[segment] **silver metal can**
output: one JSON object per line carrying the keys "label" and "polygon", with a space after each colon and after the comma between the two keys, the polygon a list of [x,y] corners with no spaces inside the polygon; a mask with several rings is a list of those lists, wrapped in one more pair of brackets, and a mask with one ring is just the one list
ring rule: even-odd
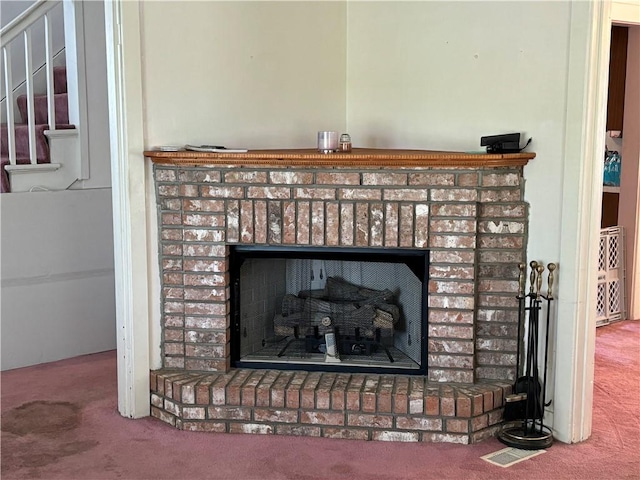
{"label": "silver metal can", "polygon": [[339,136],[338,132],[332,131],[319,131],[317,139],[317,147],[319,152],[326,153],[331,153],[337,151],[339,147]]}

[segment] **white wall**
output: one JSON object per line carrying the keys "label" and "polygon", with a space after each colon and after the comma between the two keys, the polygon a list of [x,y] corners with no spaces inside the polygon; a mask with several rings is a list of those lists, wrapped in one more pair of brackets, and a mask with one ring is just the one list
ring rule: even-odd
{"label": "white wall", "polygon": [[115,321],[111,195],[111,189],[3,194],[0,201],[2,227],[1,236],[1,354],[1,366],[3,370],[52,361],[115,348]]}
{"label": "white wall", "polygon": [[146,2],[142,3],[142,24],[143,73],[147,147],[165,144],[219,144],[252,148],[288,148],[315,147],[317,130],[343,130],[345,126],[345,34],[345,4],[338,2]]}
{"label": "white wall", "polygon": [[564,2],[356,2],[349,4],[348,41],[348,128],[355,146],[471,151],[480,151],[480,136],[519,131],[534,138],[528,150],[538,155],[526,168],[526,200],[532,204],[530,223],[530,257],[548,262],[558,260],[560,221],[557,208],[561,199],[562,169],[568,52],[569,3]]}
{"label": "white wall", "polygon": [[89,178],[79,183],[78,187],[85,188],[106,188],[111,186],[111,178],[107,84],[105,32],[105,14],[103,1],[84,1],[83,5],[84,39],[84,62],[86,67],[85,80],[87,95],[87,123],[85,132],[88,136]]}
{"label": "white wall", "polygon": [[3,1],[0,7],[1,16],[0,21],[0,28],[4,27],[14,19],[28,8],[35,3],[35,0],[3,0]]}

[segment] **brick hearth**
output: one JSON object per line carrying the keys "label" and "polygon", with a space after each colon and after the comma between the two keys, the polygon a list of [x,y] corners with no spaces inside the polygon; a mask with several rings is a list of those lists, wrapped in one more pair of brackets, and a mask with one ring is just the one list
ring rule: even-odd
{"label": "brick hearth", "polygon": [[[153,159],[159,212],[162,285],[163,369],[151,373],[152,414],[178,428],[230,432],[275,433],[379,440],[473,442],[495,433],[501,420],[502,402],[514,374],[517,322],[518,262],[524,262],[528,207],[523,201],[522,165],[534,155],[453,155],[393,151],[330,156],[281,152],[238,154],[144,153]],[[429,373],[425,376],[355,374],[235,369],[230,366],[229,244],[430,249],[427,341]],[[321,165],[331,156],[332,166]]]}
{"label": "brick hearth", "polygon": [[468,444],[479,441],[495,434],[502,419],[503,397],[511,392],[511,386],[501,382],[470,385],[431,384],[423,377],[396,375],[375,375],[235,369],[226,374],[184,373],[164,370],[151,373],[151,393],[152,415],[180,429],[196,431],[317,436],[368,440],[444,442]]}

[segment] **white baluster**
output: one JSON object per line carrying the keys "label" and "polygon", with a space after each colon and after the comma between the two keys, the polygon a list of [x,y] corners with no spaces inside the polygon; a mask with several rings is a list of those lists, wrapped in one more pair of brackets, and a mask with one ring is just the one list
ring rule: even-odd
{"label": "white baluster", "polygon": [[49,14],[44,14],[45,38],[45,43],[46,61],[45,65],[46,69],[47,93],[47,99],[48,121],[49,129],[55,130],[56,126],[55,111],[55,99],[54,86],[53,67],[52,40],[52,34]]}
{"label": "white baluster", "polygon": [[37,158],[35,128],[34,94],[33,79],[32,49],[31,48],[31,31],[30,28],[24,31],[25,63],[25,72],[27,96],[28,133],[29,138],[30,164],[37,164]]}
{"label": "white baluster", "polygon": [[15,165],[16,163],[15,129],[14,105],[12,100],[13,98],[12,85],[11,56],[7,45],[2,48],[5,67],[6,102],[7,118],[7,130],[8,138],[7,142],[10,164]]}

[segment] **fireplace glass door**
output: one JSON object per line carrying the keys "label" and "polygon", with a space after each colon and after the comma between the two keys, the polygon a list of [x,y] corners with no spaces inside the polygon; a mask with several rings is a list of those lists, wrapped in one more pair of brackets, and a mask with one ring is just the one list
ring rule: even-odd
{"label": "fireplace glass door", "polygon": [[232,286],[232,356],[237,367],[322,370],[329,371],[375,371],[393,373],[426,373],[425,345],[427,250],[361,249],[253,247],[232,247],[231,258]]}

